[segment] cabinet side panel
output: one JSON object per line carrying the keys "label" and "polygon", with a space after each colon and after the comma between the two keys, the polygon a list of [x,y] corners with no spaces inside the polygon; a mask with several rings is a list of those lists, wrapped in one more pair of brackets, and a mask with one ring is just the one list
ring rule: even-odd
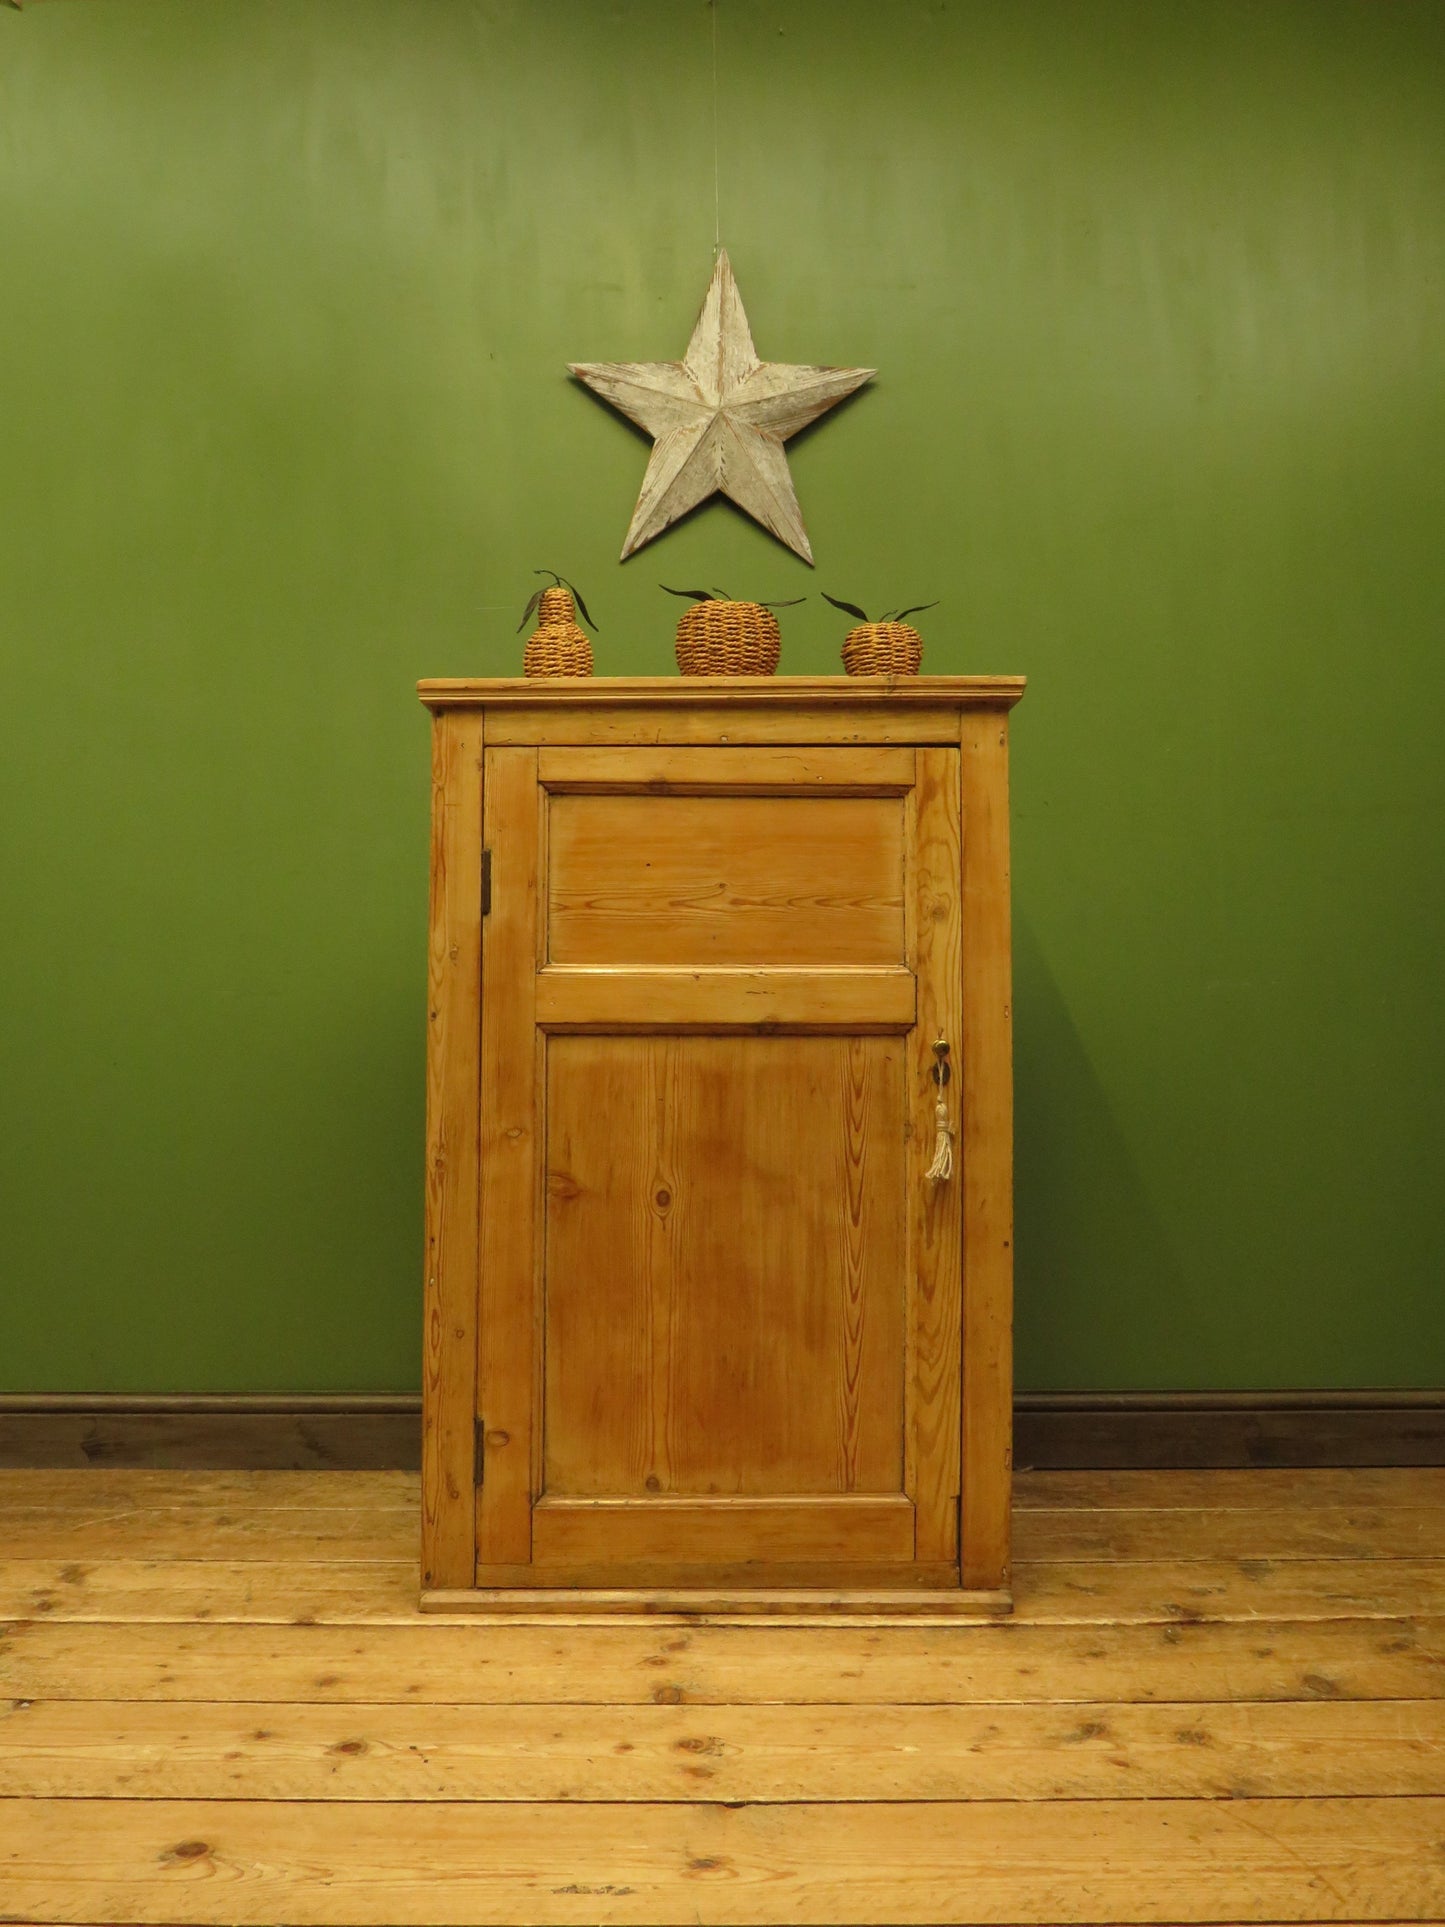
{"label": "cabinet side panel", "polygon": [[423,1378],[425,1414],[422,1465],[422,1568],[426,1588],[470,1586],[474,1562],[473,1430],[475,1403],[478,1206],[478,1084],[480,993],[481,849],[483,711],[444,711],[434,718],[428,959],[427,1106]]}
{"label": "cabinet side panel", "polygon": [[485,830],[491,858],[491,900],[484,936],[485,985],[481,1037],[481,1176],[479,1414],[484,1432],[483,1482],[477,1493],[477,1559],[483,1565],[527,1563],[531,1558],[532,1446],[536,1351],[537,1167],[542,1137],[535,1006],[539,845],[537,753],[529,748],[486,749]]}
{"label": "cabinet side panel", "polygon": [[1009,1579],[1012,1393],[1013,1142],[1007,720],[1002,714],[969,710],[961,718],[963,828],[964,1010],[962,1127],[964,1274],[962,1510],[962,1584],[966,1587],[1006,1588]]}
{"label": "cabinet side panel", "polygon": [[940,1093],[932,1081],[935,1039],[948,1041],[953,1070],[943,1094],[951,1122],[958,1127],[962,1085],[961,881],[959,753],[950,749],[928,748],[919,750],[911,859],[912,920],[918,1004],[908,1068],[910,1133],[907,1173],[913,1315],[909,1356],[910,1487],[917,1507],[917,1558],[921,1561],[957,1559],[961,1388],[959,1368],[962,1249],[962,1185],[957,1171],[950,1181],[939,1183],[925,1177],[935,1150],[936,1106]]}

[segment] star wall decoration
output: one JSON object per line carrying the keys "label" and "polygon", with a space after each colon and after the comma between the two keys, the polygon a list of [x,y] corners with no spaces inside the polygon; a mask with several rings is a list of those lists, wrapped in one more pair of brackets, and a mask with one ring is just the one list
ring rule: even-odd
{"label": "star wall decoration", "polygon": [[571,373],[654,438],[653,448],[621,556],[623,560],[715,492],[726,496],[811,565],[814,560],[782,446],[791,437],[871,379],[876,370],[771,363],[759,360],[726,251],[721,251],[684,360],[658,363],[568,364]]}

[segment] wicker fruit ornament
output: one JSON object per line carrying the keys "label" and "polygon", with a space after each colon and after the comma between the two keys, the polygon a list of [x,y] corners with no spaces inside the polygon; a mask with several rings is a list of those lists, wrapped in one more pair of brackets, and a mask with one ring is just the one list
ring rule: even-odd
{"label": "wicker fruit ornament", "polygon": [[537,570],[538,574],[552,575],[552,585],[537,591],[526,605],[518,633],[536,611],[538,626],[524,646],[523,666],[526,677],[585,677],[593,675],[593,655],[590,641],[576,620],[578,605],[586,622],[596,627],[579,592],[550,570]]}
{"label": "wicker fruit ornament", "polygon": [[670,594],[690,598],[694,605],[679,618],[675,651],[680,672],[686,676],[768,676],[776,672],[780,656],[780,629],[772,609],[794,605],[804,598],[769,604],[729,599],[722,590],[680,590],[661,585]]}
{"label": "wicker fruit ornament", "polygon": [[902,618],[938,605],[934,603],[918,605],[888,613],[877,621],[870,620],[863,609],[854,604],[831,597],[824,592],[824,599],[836,608],[860,619],[859,625],[848,632],[843,645],[842,658],[846,672],[853,676],[880,675],[917,675],[921,664],[923,644],[920,633]]}

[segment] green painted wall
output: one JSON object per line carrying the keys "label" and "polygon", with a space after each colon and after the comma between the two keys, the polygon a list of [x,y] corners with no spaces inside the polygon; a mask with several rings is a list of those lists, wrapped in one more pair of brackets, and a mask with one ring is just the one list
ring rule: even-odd
{"label": "green painted wall", "polygon": [[[51,0],[0,15],[0,1183],[0,1390],[406,1389],[417,1372],[427,744],[414,678],[514,669],[516,615],[543,562],[580,579],[600,621],[601,669],[666,671],[674,614],[657,579],[721,581],[738,593],[944,600],[928,621],[931,668],[1030,674],[1015,736],[1021,1383],[1036,1388],[1442,1384],[1442,952],[1445,948],[1445,6],[1412,0],[1025,0],[721,0],[721,222],[764,355],[877,364],[877,388],[796,446],[792,464],[821,565],[816,576],[719,504],[623,568],[615,560],[645,459],[640,438],[565,380],[563,361],[679,354],[709,273],[714,229],[709,12],[698,0]],[[833,669],[842,625],[817,597],[785,618],[785,668]]]}

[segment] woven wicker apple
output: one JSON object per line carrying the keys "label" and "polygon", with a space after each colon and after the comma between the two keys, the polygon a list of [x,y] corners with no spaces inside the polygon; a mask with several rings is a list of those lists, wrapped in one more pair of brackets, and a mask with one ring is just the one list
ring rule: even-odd
{"label": "woven wicker apple", "polygon": [[938,605],[934,602],[893,611],[874,621],[857,605],[828,596],[825,591],[824,599],[837,608],[860,619],[859,624],[849,631],[843,643],[842,658],[846,672],[853,676],[878,675],[917,675],[921,664],[923,643],[920,633],[903,618]]}
{"label": "woven wicker apple", "polygon": [[593,674],[593,655],[590,641],[577,621],[577,604],[588,623],[593,622],[579,593],[552,571],[538,570],[553,577],[553,584],[534,593],[524,612],[519,632],[535,610],[538,626],[525,644],[523,661],[524,675],[535,678],[560,677],[587,677]]}
{"label": "woven wicker apple", "polygon": [[770,604],[730,599],[722,590],[675,590],[662,585],[668,593],[690,598],[694,605],[678,619],[676,653],[680,673],[689,676],[765,676],[775,674],[780,657],[780,629],[772,609],[793,605],[803,598]]}

